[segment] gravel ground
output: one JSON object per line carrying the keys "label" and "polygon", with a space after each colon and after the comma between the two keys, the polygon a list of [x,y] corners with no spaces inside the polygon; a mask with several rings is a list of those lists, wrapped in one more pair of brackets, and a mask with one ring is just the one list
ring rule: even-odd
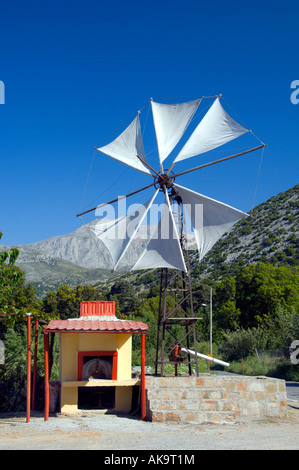
{"label": "gravel ground", "polygon": [[[214,450],[299,450],[299,403],[293,403],[288,408],[288,417],[283,419],[269,418],[254,420],[248,419],[239,424],[221,425],[186,425],[144,422],[138,419],[99,412],[81,412],[77,415],[67,416],[50,416],[49,421],[45,422],[41,414],[32,414],[30,422],[26,424],[25,413],[17,415],[0,414],[0,450],[102,450],[102,459],[110,458],[114,451],[132,451],[132,455],[137,451],[145,450],[166,451],[178,454],[181,451]],[[141,459],[140,455],[147,456],[142,452],[137,454]]]}

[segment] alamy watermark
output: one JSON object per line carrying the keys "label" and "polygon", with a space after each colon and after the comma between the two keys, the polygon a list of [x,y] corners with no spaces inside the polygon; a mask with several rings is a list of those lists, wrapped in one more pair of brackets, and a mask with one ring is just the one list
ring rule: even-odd
{"label": "alamy watermark", "polygon": [[0,104],[5,104],[5,89],[4,82],[0,80]]}
{"label": "alamy watermark", "polygon": [[[112,205],[106,205],[95,210],[95,215],[101,219],[93,226],[93,230],[101,240],[124,240],[133,237],[143,240],[155,239],[166,240],[170,240],[177,239],[180,235],[182,218],[179,213],[171,212],[167,203],[158,204],[149,202],[145,204],[132,204],[126,207],[126,197],[119,197],[117,208]],[[194,240],[194,232],[193,228],[196,226],[197,238],[201,238],[203,229],[203,204],[183,204],[182,211],[184,215],[183,220],[183,228],[185,240],[190,242]]]}
{"label": "alamy watermark", "polygon": [[5,363],[5,350],[3,341],[0,340],[0,365]]}
{"label": "alamy watermark", "polygon": [[292,363],[292,364],[297,365],[299,364],[299,340],[295,340],[291,343],[290,350],[290,359]]}
{"label": "alamy watermark", "polygon": [[290,88],[295,90],[291,93],[290,99],[292,104],[296,104],[295,105],[299,103],[299,80],[292,80]]}

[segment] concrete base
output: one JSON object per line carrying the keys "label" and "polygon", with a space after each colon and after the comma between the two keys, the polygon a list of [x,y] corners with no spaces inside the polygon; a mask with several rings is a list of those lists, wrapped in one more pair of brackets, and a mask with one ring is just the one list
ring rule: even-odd
{"label": "concrete base", "polygon": [[162,377],[146,376],[147,404],[147,419],[158,422],[197,423],[236,423],[240,418],[249,417],[287,417],[287,401],[285,381],[283,380],[265,377],[235,376],[221,376],[201,373],[199,377],[188,376],[184,377]]}

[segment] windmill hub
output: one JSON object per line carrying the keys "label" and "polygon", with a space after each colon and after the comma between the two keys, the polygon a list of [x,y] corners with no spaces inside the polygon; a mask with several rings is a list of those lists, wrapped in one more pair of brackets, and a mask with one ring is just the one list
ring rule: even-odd
{"label": "windmill hub", "polygon": [[157,179],[157,183],[160,187],[162,190],[164,185],[167,189],[169,189],[173,186],[174,182],[174,178],[166,174],[161,174]]}

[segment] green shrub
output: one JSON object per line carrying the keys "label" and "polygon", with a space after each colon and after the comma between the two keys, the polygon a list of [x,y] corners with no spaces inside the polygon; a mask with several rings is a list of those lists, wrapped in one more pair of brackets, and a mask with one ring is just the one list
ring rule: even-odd
{"label": "green shrub", "polygon": [[289,359],[266,356],[266,355],[259,359],[256,355],[254,356],[247,357],[242,361],[232,361],[227,371],[238,374],[243,374],[251,376],[265,376],[277,378],[286,380],[291,381],[299,381],[299,370],[298,365],[293,365]]}
{"label": "green shrub", "polygon": [[254,354],[255,349],[265,349],[267,340],[263,330],[257,328],[245,329],[241,328],[233,332],[229,331],[223,333],[223,341],[219,349],[220,352],[227,361],[239,360],[240,359]]}

